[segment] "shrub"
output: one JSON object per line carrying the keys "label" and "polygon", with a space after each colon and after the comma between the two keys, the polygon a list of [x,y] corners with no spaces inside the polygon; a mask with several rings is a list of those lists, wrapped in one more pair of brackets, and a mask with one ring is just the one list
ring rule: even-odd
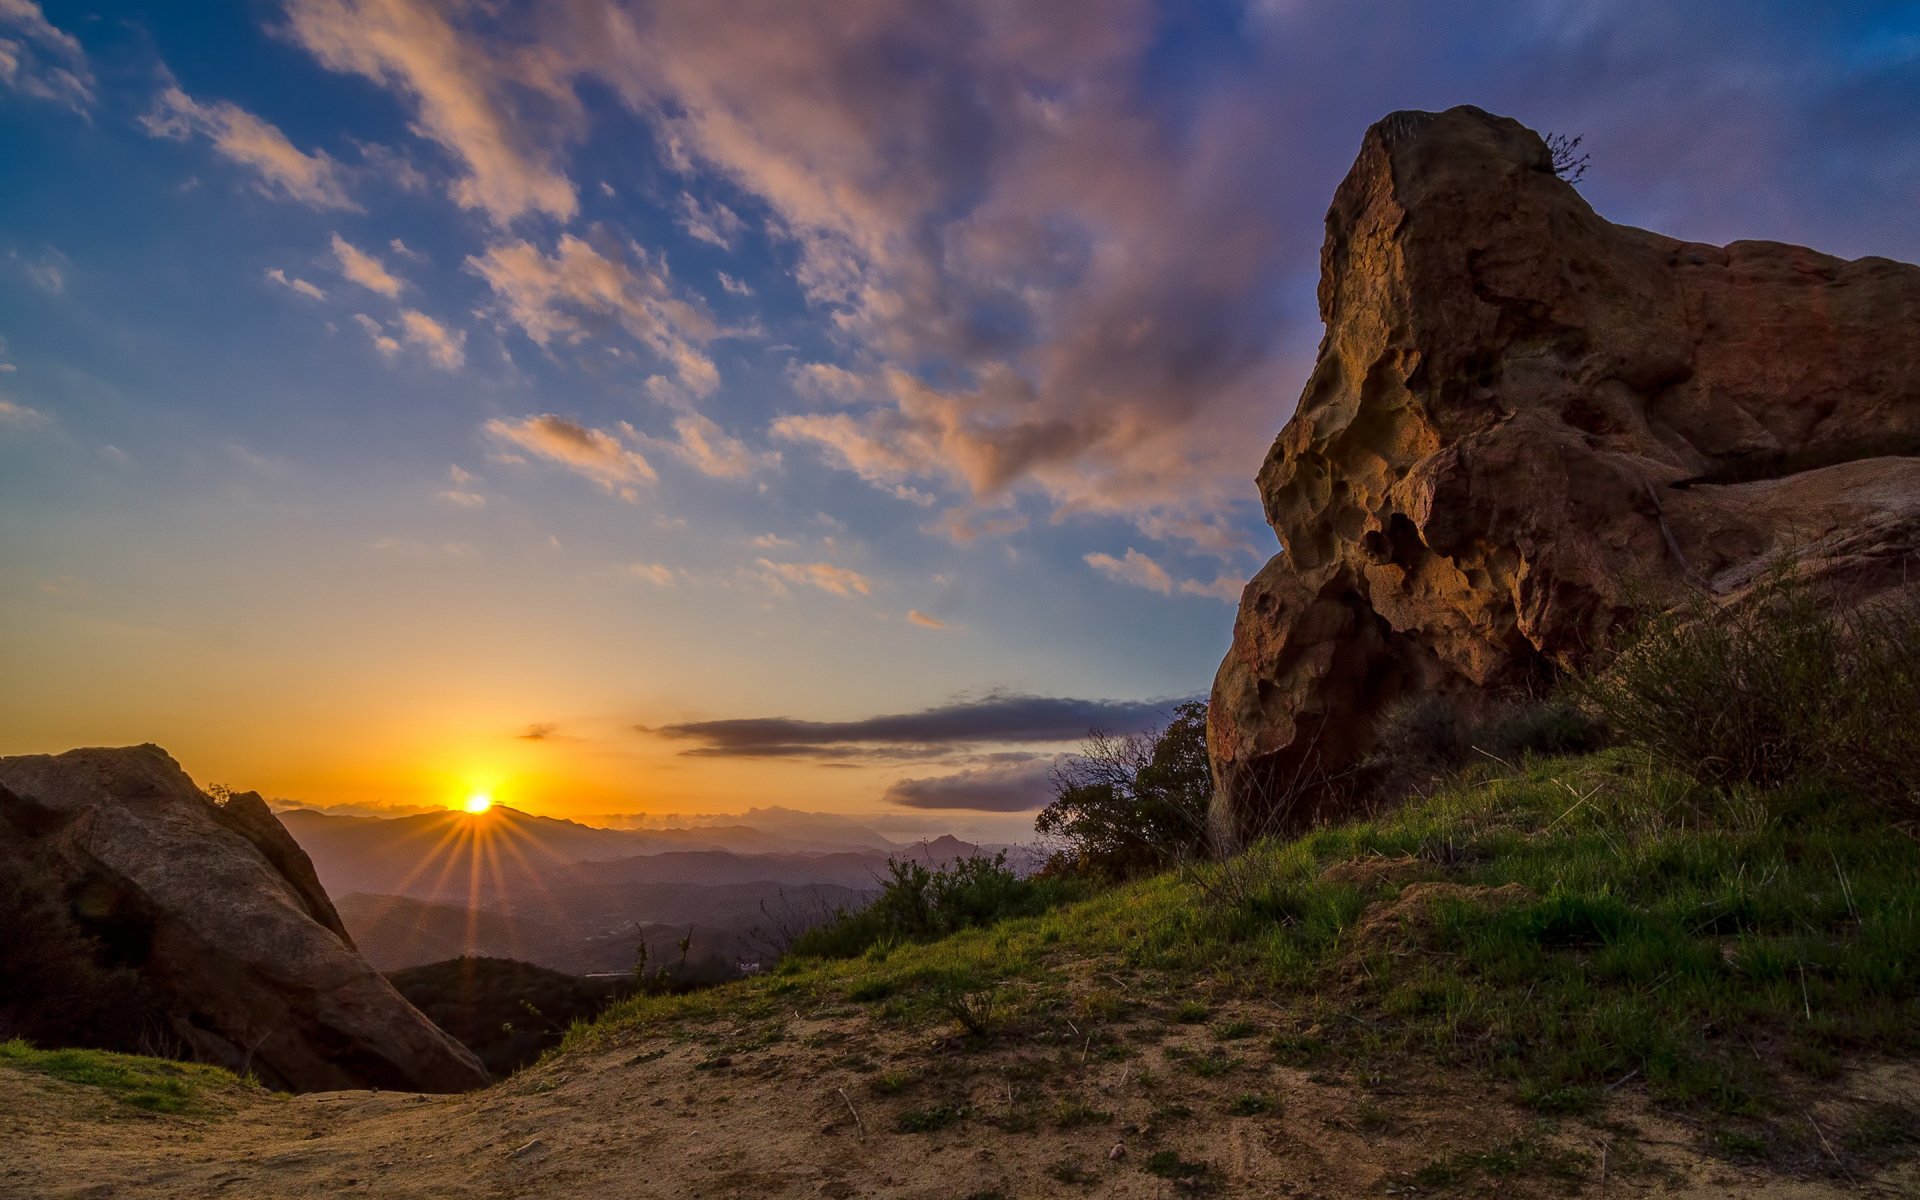
{"label": "shrub", "polygon": [[1770,790],[1806,776],[1824,779],[1872,800],[1912,809],[1920,797],[1920,656],[1920,603],[1911,592],[1889,602],[1838,612],[1804,583],[1781,571],[1736,604],[1723,607],[1704,600],[1651,620],[1604,669],[1584,680],[1582,691],[1618,735],[1669,768],[1710,786],[1744,785]]}
{"label": "shrub", "polygon": [[172,1032],[167,1000],[138,973],[136,944],[116,949],[74,918],[73,908],[52,877],[30,858],[0,846],[0,1038],[23,1037],[41,1045],[176,1055],[181,1051]]}
{"label": "shrub", "polygon": [[1461,768],[1489,758],[1515,764],[1530,756],[1557,756],[1592,752],[1603,747],[1608,739],[1605,727],[1571,698],[1557,695],[1541,699],[1501,702],[1483,708],[1477,716],[1465,712],[1460,698],[1427,693],[1410,697],[1385,710],[1375,734],[1375,746],[1367,761],[1374,793],[1389,797],[1424,788],[1458,772]]}
{"label": "shrub", "polygon": [[796,936],[790,952],[800,956],[848,958],[897,943],[933,941],[966,928],[989,925],[1005,919],[1039,914],[1082,893],[1072,881],[1054,878],[1021,878],[1007,866],[1003,851],[990,858],[976,854],[936,870],[912,859],[893,859],[879,895],[863,909],[838,909],[833,918]]}
{"label": "shrub", "polygon": [[1063,845],[1051,866],[1056,871],[1113,880],[1152,872],[1196,855],[1205,848],[1212,781],[1206,746],[1207,704],[1201,700],[1177,705],[1173,719],[1163,730],[1122,737],[1095,732],[1078,755],[1068,758],[1054,773],[1055,799],[1037,816],[1036,832]]}

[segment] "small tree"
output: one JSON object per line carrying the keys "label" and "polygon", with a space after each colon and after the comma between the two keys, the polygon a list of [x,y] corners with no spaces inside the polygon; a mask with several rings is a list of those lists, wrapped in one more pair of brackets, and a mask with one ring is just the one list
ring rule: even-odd
{"label": "small tree", "polygon": [[1175,707],[1173,720],[1162,730],[1125,736],[1096,732],[1089,736],[1080,754],[1069,757],[1052,773],[1055,798],[1037,817],[1037,833],[1065,844],[1054,863],[1073,872],[1114,879],[1159,869],[1198,853],[1205,845],[1212,782],[1206,747],[1206,702],[1193,700]]}
{"label": "small tree", "polygon": [[1577,184],[1582,181],[1590,164],[1590,155],[1578,152],[1583,140],[1583,135],[1550,134],[1544,140],[1551,154],[1552,169],[1556,175],[1571,184]]}

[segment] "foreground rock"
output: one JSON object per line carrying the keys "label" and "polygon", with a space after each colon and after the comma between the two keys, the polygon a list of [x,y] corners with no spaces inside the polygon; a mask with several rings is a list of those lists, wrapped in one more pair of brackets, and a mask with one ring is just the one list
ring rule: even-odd
{"label": "foreground rock", "polygon": [[1368,752],[1382,711],[1412,692],[1455,697],[1466,707],[1578,666],[1633,611],[1671,604],[1691,589],[1734,594],[1786,555],[1810,576],[1857,596],[1894,584],[1920,546],[1920,268],[1881,259],[1843,260],[1767,241],[1700,246],[1605,222],[1555,172],[1543,140],[1514,121],[1461,107],[1442,114],[1400,112],[1372,127],[1328,214],[1319,297],[1326,333],[1312,377],[1258,477],[1267,517],[1284,548],[1246,587],[1233,640],[1215,682],[1208,735],[1218,788],[1216,827],[1232,841],[1339,809],[1344,774]]}
{"label": "foreground rock", "polygon": [[35,864],[65,895],[85,928],[106,930],[170,1004],[173,1036],[201,1060],[255,1073],[269,1085],[304,1091],[370,1087],[451,1093],[485,1085],[487,1075],[474,1056],[412,1008],[356,951],[305,856],[256,793],[237,794],[221,805],[209,799],[163,750],[144,746],[0,759],[0,837],[13,855]]}

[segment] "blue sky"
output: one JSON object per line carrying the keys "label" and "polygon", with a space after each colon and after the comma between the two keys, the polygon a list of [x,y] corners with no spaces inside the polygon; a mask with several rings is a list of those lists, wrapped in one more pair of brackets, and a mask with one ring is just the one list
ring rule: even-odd
{"label": "blue sky", "polygon": [[[1393,109],[1470,102],[1585,139],[1593,167],[1582,190],[1605,216],[1691,239],[1782,238],[1848,256],[1920,257],[1920,15],[1911,4],[1556,3],[909,3],[495,4],[370,0],[121,5],[0,0],[0,645],[14,679],[0,707],[0,753],[153,739],[202,777],[319,802],[445,803],[478,786],[552,813],[716,811],[774,802],[984,829],[1040,797],[1059,731],[1008,740],[1002,723],[965,732],[981,705],[1079,700],[1089,720],[1138,721],[1140,705],[1204,692],[1228,639],[1239,585],[1274,549],[1251,480],[1312,362],[1320,217],[1367,124]],[[910,713],[960,714],[950,740],[835,744],[797,757],[694,747],[661,731],[762,716],[835,723]]]}

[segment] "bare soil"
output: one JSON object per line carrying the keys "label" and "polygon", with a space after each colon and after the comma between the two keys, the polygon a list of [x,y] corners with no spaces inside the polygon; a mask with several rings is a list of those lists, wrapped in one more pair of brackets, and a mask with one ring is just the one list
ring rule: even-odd
{"label": "bare soil", "polygon": [[[1001,1037],[983,1045],[890,1025],[866,1009],[843,1007],[811,1016],[686,1024],[619,1035],[551,1060],[481,1092],[451,1097],[353,1091],[282,1097],[239,1086],[211,1098],[200,1115],[148,1116],[94,1090],[0,1067],[0,1196],[20,1200],[60,1197],[423,1197],[636,1197],[1097,1197],[1617,1196],[1801,1198],[1920,1195],[1920,1172],[1911,1161],[1870,1174],[1816,1161],[1786,1173],[1714,1159],[1687,1119],[1654,1113],[1626,1087],[1602,1117],[1543,1123],[1483,1077],[1413,1065],[1394,1079],[1278,1065],[1264,1035],[1225,1040],[1204,1026],[1141,1021],[1101,1048],[1063,1036]],[[1852,1105],[1920,1102],[1920,1069],[1900,1063],[1856,1072],[1806,1118],[1820,1136],[1848,1127]],[[1259,1028],[1278,1013],[1247,1008],[1227,1015]]]}

